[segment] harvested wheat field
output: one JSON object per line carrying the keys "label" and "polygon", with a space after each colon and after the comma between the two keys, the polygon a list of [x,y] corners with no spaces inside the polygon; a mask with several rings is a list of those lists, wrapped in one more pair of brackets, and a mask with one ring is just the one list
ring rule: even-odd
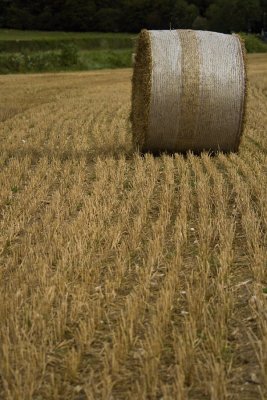
{"label": "harvested wheat field", "polygon": [[266,192],[267,61],[267,55],[249,56],[249,95],[246,127],[239,154],[208,156],[181,155],[141,156],[132,151],[129,121],[132,70],[61,74],[0,76],[0,125],[0,398],[9,400],[98,399],[110,400],[175,399],[213,400],[230,399],[267,399],[267,294],[266,237],[267,215]]}

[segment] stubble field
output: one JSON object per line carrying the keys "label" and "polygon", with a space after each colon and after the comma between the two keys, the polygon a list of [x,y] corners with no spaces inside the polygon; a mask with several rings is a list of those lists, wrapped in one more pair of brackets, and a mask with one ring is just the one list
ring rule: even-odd
{"label": "stubble field", "polygon": [[232,399],[253,400],[267,398],[267,288],[266,242],[267,210],[266,199],[267,55],[249,56],[249,96],[246,128],[239,155],[195,156],[140,156],[132,151],[128,117],[130,108],[131,70],[65,74],[0,76],[0,399],[17,400],[88,399],[121,400],[170,399],[215,400]]}

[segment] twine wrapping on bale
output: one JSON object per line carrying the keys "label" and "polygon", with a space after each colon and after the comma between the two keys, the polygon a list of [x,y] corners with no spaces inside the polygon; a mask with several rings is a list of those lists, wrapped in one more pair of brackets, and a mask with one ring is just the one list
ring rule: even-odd
{"label": "twine wrapping on bale", "polygon": [[131,117],[134,143],[142,151],[160,152],[164,151],[177,152],[185,152],[190,150],[195,152],[208,151],[237,151],[240,143],[244,122],[247,86],[246,77],[245,47],[238,35],[229,35],[212,32],[186,30],[152,31],[143,30],[140,34],[137,47],[133,77],[132,94],[132,106]]}

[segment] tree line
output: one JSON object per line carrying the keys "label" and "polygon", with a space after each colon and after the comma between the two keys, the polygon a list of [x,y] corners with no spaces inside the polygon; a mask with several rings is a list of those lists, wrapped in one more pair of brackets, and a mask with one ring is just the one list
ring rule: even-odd
{"label": "tree line", "polygon": [[231,31],[260,32],[267,29],[267,0],[0,0],[0,28],[6,28],[32,30],[77,31],[122,32],[139,32],[142,28],[153,29],[178,29],[189,28],[205,30],[212,30],[226,33]]}

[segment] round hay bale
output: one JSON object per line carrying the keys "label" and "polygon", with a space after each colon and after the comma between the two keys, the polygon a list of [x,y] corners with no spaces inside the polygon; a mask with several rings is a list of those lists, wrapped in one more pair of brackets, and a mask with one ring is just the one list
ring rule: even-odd
{"label": "round hay bale", "polygon": [[214,32],[185,30],[151,31],[143,30],[139,36],[136,53],[132,86],[132,103],[131,118],[134,144],[143,152],[185,152],[190,150],[198,153],[204,150],[213,152],[218,151],[230,152],[238,150],[243,129],[246,98],[246,74],[245,51],[244,45],[238,35],[227,35]]}

